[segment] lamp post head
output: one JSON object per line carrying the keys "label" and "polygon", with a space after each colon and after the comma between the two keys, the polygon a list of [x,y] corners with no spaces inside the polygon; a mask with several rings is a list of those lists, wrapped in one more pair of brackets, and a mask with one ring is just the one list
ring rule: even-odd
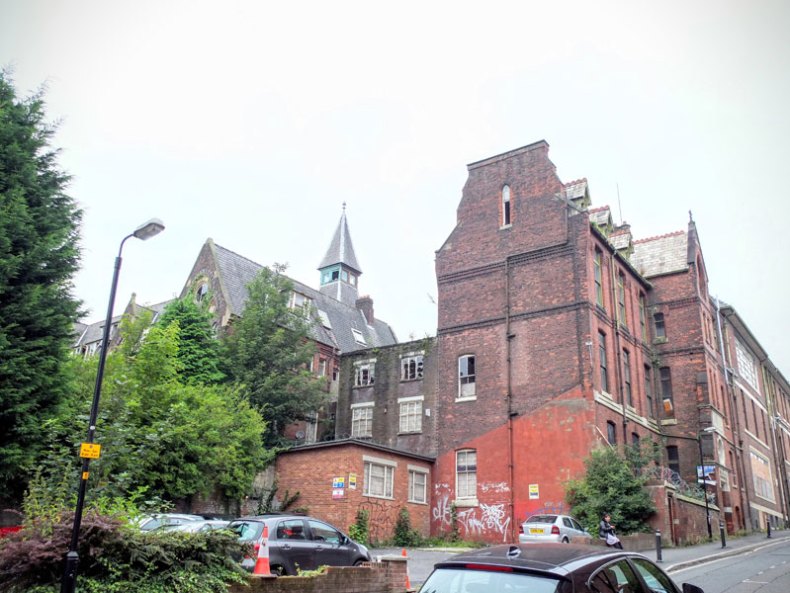
{"label": "lamp post head", "polygon": [[158,234],[163,231],[165,227],[161,219],[153,218],[139,226],[133,233],[133,236],[144,241]]}

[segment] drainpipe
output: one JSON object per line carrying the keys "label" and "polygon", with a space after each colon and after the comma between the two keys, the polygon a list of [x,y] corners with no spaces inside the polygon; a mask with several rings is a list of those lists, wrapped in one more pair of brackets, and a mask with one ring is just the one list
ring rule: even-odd
{"label": "drainpipe", "polygon": [[505,256],[505,318],[506,340],[506,389],[507,411],[508,459],[508,466],[510,489],[510,499],[509,503],[511,522],[511,541],[517,541],[517,523],[515,515],[515,494],[514,471],[514,450],[513,419],[515,415],[513,411],[512,392],[512,375],[511,342],[515,335],[511,333],[510,310],[510,278],[509,259]]}
{"label": "drainpipe", "polygon": [[722,316],[720,309],[720,300],[716,296],[717,327],[722,365],[725,376],[725,383],[727,387],[728,395],[728,401],[731,402],[732,418],[734,425],[735,445],[737,456],[738,471],[740,474],[740,488],[742,495],[742,500],[744,507],[744,519],[748,519],[748,529],[752,530],[752,525],[751,508],[749,498],[749,487],[743,457],[743,440],[741,437],[741,431],[740,424],[738,420],[738,412],[734,397],[734,388],[732,383],[733,379],[731,371],[727,363],[727,359],[723,337],[723,332],[721,320]]}

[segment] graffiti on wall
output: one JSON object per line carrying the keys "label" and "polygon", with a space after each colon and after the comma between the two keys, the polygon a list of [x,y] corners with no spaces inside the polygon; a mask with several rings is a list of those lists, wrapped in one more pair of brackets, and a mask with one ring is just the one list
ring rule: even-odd
{"label": "graffiti on wall", "polygon": [[[491,504],[480,503],[475,507],[466,508],[462,510],[456,509],[456,518],[461,536],[467,538],[476,538],[496,536],[507,542],[509,538],[508,530],[511,520],[504,503]],[[435,503],[431,511],[433,520],[438,526],[440,531],[452,530],[453,526],[453,501],[447,488],[437,488],[437,494],[434,499]],[[501,492],[509,490],[504,483],[481,485],[481,492]],[[438,493],[439,489],[445,492]]]}
{"label": "graffiti on wall", "polygon": [[359,505],[359,509],[368,511],[369,515],[369,533],[370,541],[377,542],[382,542],[391,539],[394,533],[395,521],[395,514],[387,503],[367,499]]}

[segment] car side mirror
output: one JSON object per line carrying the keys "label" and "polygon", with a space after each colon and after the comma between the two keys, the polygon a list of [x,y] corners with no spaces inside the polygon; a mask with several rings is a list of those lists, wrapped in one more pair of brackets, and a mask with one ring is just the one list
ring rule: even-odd
{"label": "car side mirror", "polygon": [[688,583],[683,583],[682,587],[683,593],[704,593],[704,591],[701,587]]}

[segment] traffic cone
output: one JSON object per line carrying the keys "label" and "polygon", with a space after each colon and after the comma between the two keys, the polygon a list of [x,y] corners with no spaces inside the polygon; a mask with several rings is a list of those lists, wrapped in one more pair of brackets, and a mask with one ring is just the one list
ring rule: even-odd
{"label": "traffic cone", "polygon": [[254,575],[262,575],[271,576],[271,570],[269,560],[268,535],[268,526],[264,525],[263,533],[260,541],[256,563],[253,572]]}
{"label": "traffic cone", "polygon": [[[406,560],[406,578],[405,587],[406,591],[412,591],[411,587],[408,569],[408,560]],[[407,551],[404,547],[402,550],[402,556],[407,559]]]}

